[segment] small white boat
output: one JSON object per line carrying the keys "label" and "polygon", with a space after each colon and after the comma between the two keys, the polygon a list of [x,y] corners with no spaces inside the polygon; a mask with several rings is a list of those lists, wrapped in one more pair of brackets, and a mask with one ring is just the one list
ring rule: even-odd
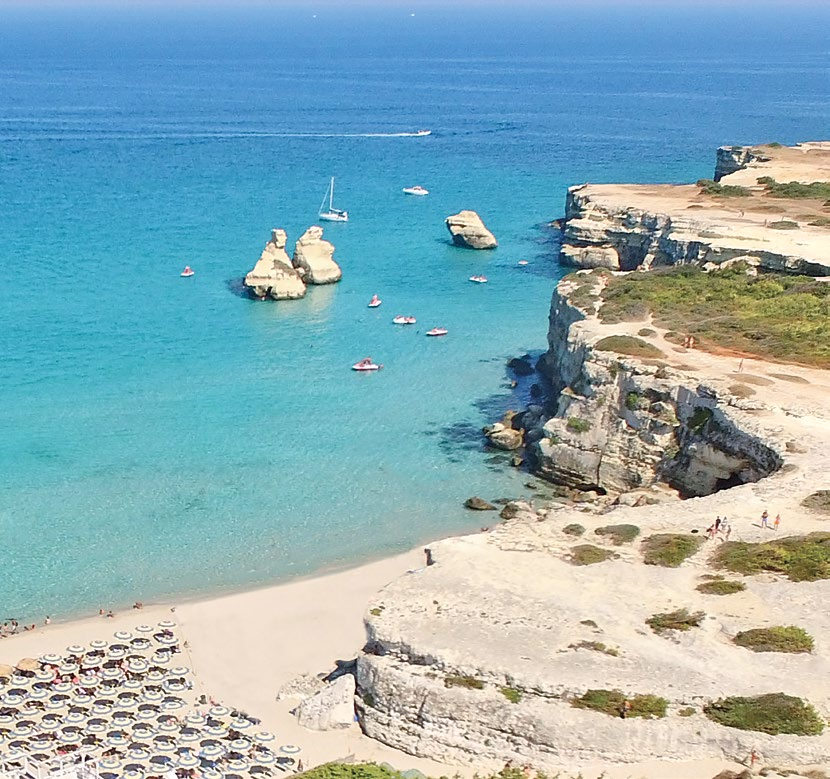
{"label": "small white boat", "polygon": [[[318,212],[318,217],[324,221],[329,221],[344,222],[348,221],[348,212],[344,210],[333,208],[334,177],[332,177],[328,188]],[[328,208],[326,208],[326,201],[328,198]]]}
{"label": "small white boat", "polygon": [[520,260],[517,265],[524,266],[528,265],[528,261],[526,260]]}
{"label": "small white boat", "polygon": [[382,303],[382,302],[381,298],[380,300],[377,295],[373,295],[372,299],[368,305],[368,307],[373,308],[379,307]]}
{"label": "small white boat", "polygon": [[448,334],[448,330],[445,328],[437,327],[427,331],[426,335],[434,337],[439,336],[444,336]]}
{"label": "small white boat", "polygon": [[400,315],[393,318],[393,323],[399,325],[410,325],[416,323],[416,318],[411,316],[402,316]]}
{"label": "small white boat", "polygon": [[403,188],[403,193],[410,195],[421,196],[425,196],[429,194],[429,190],[423,187],[416,185],[417,186],[407,187]]}
{"label": "small white boat", "polygon": [[484,276],[483,275],[480,275],[476,276],[471,276],[468,281],[479,283],[487,283],[488,279]]}
{"label": "small white boat", "polygon": [[195,275],[195,271],[188,265],[186,265],[184,269],[179,276],[184,277],[190,277],[194,275]]}
{"label": "small white boat", "polygon": [[414,133],[415,136],[420,137],[427,136],[431,135],[431,130],[427,129],[420,129]]}
{"label": "small white boat", "polygon": [[380,370],[383,366],[372,362],[371,358],[364,358],[364,359],[353,365],[352,370],[360,372],[371,372]]}

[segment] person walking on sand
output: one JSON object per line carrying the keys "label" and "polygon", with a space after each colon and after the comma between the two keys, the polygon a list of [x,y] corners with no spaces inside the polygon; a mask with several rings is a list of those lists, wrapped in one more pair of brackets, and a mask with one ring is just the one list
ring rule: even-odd
{"label": "person walking on sand", "polygon": [[773,525],[773,530],[778,531],[781,519],[780,514],[776,514]]}
{"label": "person walking on sand", "polygon": [[769,515],[767,510],[764,510],[761,516],[761,527],[766,529],[769,525],[768,524]]}
{"label": "person walking on sand", "polygon": [[721,529],[722,523],[720,516],[716,517],[714,528],[715,526],[715,532],[717,532]]}

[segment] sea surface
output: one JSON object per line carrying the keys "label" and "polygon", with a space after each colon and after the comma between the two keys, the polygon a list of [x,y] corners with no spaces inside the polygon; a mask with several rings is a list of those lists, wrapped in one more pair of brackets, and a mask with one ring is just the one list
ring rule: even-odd
{"label": "sea surface", "polygon": [[[830,129],[829,12],[816,7],[717,10],[535,6],[492,7],[346,3],[316,8],[66,10],[0,9],[0,618],[68,617],[111,606],[245,588],[404,550],[428,538],[475,530],[495,517],[464,511],[464,498],[528,495],[525,475],[481,448],[480,427],[527,400],[528,381],[511,391],[505,360],[545,349],[549,300],[560,271],[550,220],[562,215],[566,186],[585,181],[687,181],[712,175],[716,145],[826,138]],[[240,295],[240,280],[255,262],[273,226],[287,229],[290,245],[313,223],[331,175],[336,177],[336,204],[352,214],[349,223],[324,226],[344,273],[340,285],[314,288],[300,302],[259,302]],[[476,209],[501,241],[494,252],[469,252],[449,246],[443,218],[462,208]],[[355,375],[349,366],[368,355],[385,366],[377,375]],[[417,183],[431,189],[427,198],[405,197],[400,188]],[[416,327],[393,327],[395,314],[417,315]],[[424,337],[437,324],[450,329],[443,340]],[[384,300],[379,310],[366,308],[374,292]],[[467,282],[473,273],[489,277],[486,286]],[[179,278],[186,262],[197,275]],[[428,138],[406,134],[431,128]]]}

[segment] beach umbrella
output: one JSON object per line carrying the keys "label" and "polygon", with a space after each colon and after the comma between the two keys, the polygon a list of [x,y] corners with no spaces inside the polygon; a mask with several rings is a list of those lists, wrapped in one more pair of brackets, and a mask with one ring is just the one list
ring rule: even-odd
{"label": "beach umbrella", "polygon": [[59,741],[64,744],[80,744],[82,737],[80,733],[63,730],[57,736]]}
{"label": "beach umbrella", "polygon": [[255,762],[260,765],[273,765],[276,761],[276,757],[273,753],[267,752],[257,752],[254,757]]}
{"label": "beach umbrella", "polygon": [[201,775],[202,779],[223,779],[224,775],[221,771],[211,768],[201,769]]}
{"label": "beach umbrella", "polygon": [[202,748],[199,754],[203,758],[212,762],[213,762],[219,759],[225,754],[225,750],[221,747],[217,745],[209,745]]}
{"label": "beach umbrella", "polygon": [[48,719],[44,718],[38,726],[41,731],[50,732],[58,730],[61,726],[60,721],[56,720]]}
{"label": "beach umbrella", "polygon": [[118,748],[122,748],[128,746],[128,740],[124,734],[119,732],[115,732],[107,735],[105,742],[107,746]]}
{"label": "beach umbrella", "polygon": [[57,710],[65,708],[64,701],[54,697],[49,700],[45,702],[45,707],[50,710]]}
{"label": "beach umbrella", "polygon": [[260,744],[264,744],[272,742],[275,740],[275,736],[269,732],[265,731],[259,731],[253,735],[253,739]]}
{"label": "beach umbrella", "polygon": [[99,719],[99,720],[90,721],[86,726],[84,730],[85,734],[91,734],[95,735],[105,733],[107,730],[107,726],[104,721]]}
{"label": "beach umbrella", "polygon": [[161,705],[163,709],[168,710],[174,710],[179,709],[185,706],[184,701],[179,698],[171,696],[164,699]]}
{"label": "beach umbrella", "polygon": [[115,680],[120,679],[123,674],[122,670],[119,668],[104,668],[101,672],[102,679],[107,680]]}
{"label": "beach umbrella", "polygon": [[50,670],[43,668],[39,668],[35,673],[34,677],[37,681],[44,682],[49,682],[53,680],[54,676],[54,672]]}
{"label": "beach umbrella", "polygon": [[295,745],[290,744],[288,745],[284,745],[279,748],[279,751],[285,754],[289,754],[290,755],[299,753],[301,750],[301,748]]}
{"label": "beach umbrella", "polygon": [[153,655],[151,659],[152,663],[159,665],[164,665],[170,661],[170,655],[171,654],[159,651],[156,651]]}
{"label": "beach umbrella", "polygon": [[69,682],[60,682],[56,684],[53,684],[52,688],[54,692],[64,694],[70,693],[73,689],[73,685]]}
{"label": "beach umbrella", "polygon": [[200,764],[200,759],[189,753],[184,753],[179,755],[176,761],[176,766],[179,768],[188,769],[197,768]]}
{"label": "beach umbrella", "polygon": [[56,665],[61,663],[62,659],[60,655],[53,653],[47,653],[40,657],[41,662],[52,665]]}
{"label": "beach umbrella", "polygon": [[44,700],[49,697],[49,691],[42,688],[33,688],[31,692],[29,693],[29,697],[31,700],[40,701]]}
{"label": "beach umbrella", "polygon": [[238,759],[227,760],[226,767],[231,771],[240,773],[246,771],[250,767],[250,763],[247,759],[243,759],[237,758]]}
{"label": "beach umbrella", "polygon": [[171,630],[176,627],[176,623],[174,621],[167,619],[158,622],[158,627],[163,628],[161,629]]}
{"label": "beach umbrella", "polygon": [[67,647],[66,650],[69,655],[78,656],[84,655],[86,651],[85,647],[78,644],[74,644]]}
{"label": "beach umbrella", "polygon": [[165,675],[162,671],[150,669],[145,676],[145,681],[154,684],[159,684],[164,681]]}
{"label": "beach umbrella", "polygon": [[14,715],[10,712],[6,711],[7,712],[0,713],[0,727],[10,725],[14,723],[15,719]]}
{"label": "beach umbrella", "polygon": [[117,647],[110,647],[107,653],[108,662],[109,661],[119,660],[125,657],[127,653],[125,649]]}
{"label": "beach umbrella", "polygon": [[16,738],[26,738],[32,735],[33,731],[31,726],[18,726],[11,730],[11,735]]}
{"label": "beach umbrella", "polygon": [[159,633],[154,636],[157,642],[163,646],[172,646],[178,643],[178,639],[174,635],[162,633]]}
{"label": "beach umbrella", "polygon": [[143,659],[130,659],[127,664],[127,671],[134,674],[145,674],[149,669],[149,663]]}
{"label": "beach umbrella", "polygon": [[145,701],[152,702],[159,702],[163,700],[164,696],[162,692],[158,690],[150,689],[144,689],[142,696]]}
{"label": "beach umbrella", "polygon": [[98,766],[101,770],[110,771],[117,771],[121,768],[123,764],[120,758],[113,756],[107,756],[98,761]]}
{"label": "beach umbrella", "polygon": [[133,637],[131,632],[125,631],[118,631],[114,633],[114,637],[120,642],[127,641]]}
{"label": "beach umbrella", "polygon": [[134,679],[127,679],[120,684],[121,688],[128,691],[135,692],[143,689],[143,685],[141,681]]}
{"label": "beach umbrella", "polygon": [[136,717],[140,720],[148,722],[154,720],[157,714],[154,710],[145,708],[143,709],[139,709],[137,713],[136,712]]}
{"label": "beach umbrella", "polygon": [[23,695],[10,692],[5,694],[1,700],[4,705],[12,707],[16,707],[22,704],[25,699],[25,695]]}
{"label": "beach umbrella", "polygon": [[218,725],[211,725],[204,729],[204,733],[211,736],[219,737],[223,737],[227,735],[227,729]]}
{"label": "beach umbrella", "polygon": [[20,659],[16,666],[17,670],[27,673],[33,673],[41,669],[41,663],[36,659],[29,657]]}
{"label": "beach umbrella", "polygon": [[128,751],[126,756],[129,761],[140,761],[149,760],[151,754],[147,745],[143,745],[133,744]]}
{"label": "beach umbrella", "polygon": [[229,745],[232,750],[236,752],[243,753],[247,753],[251,749],[252,745],[250,741],[246,739],[239,738],[231,741]]}
{"label": "beach umbrella", "polygon": [[199,741],[202,736],[198,730],[188,727],[184,727],[181,731],[178,741],[181,743],[187,743]]}
{"label": "beach umbrella", "polygon": [[168,677],[183,677],[190,673],[190,669],[184,666],[176,666],[168,670]]}
{"label": "beach umbrella", "polygon": [[169,755],[165,755],[155,754],[150,758],[149,762],[153,768],[157,767],[162,768],[169,767],[173,761]]}
{"label": "beach umbrella", "polygon": [[187,685],[183,681],[179,680],[172,680],[163,682],[163,687],[166,692],[173,693],[179,693],[184,691],[187,689]]}
{"label": "beach umbrella", "polygon": [[230,723],[230,728],[237,730],[243,730],[252,727],[251,721],[244,717],[239,716],[233,719]]}
{"label": "beach umbrella", "polygon": [[176,750],[176,743],[170,740],[166,741],[154,742],[154,748],[158,751],[167,752],[171,752]]}
{"label": "beach umbrella", "polygon": [[230,714],[230,710],[226,707],[219,705],[210,708],[208,713],[211,717],[220,718],[226,717]]}
{"label": "beach umbrella", "polygon": [[74,711],[67,714],[64,718],[64,722],[69,724],[76,725],[86,721],[86,717],[79,712],[74,712]]}
{"label": "beach umbrella", "polygon": [[154,633],[155,629],[154,627],[146,624],[142,624],[135,627],[136,632],[148,634]]}
{"label": "beach umbrella", "polygon": [[96,639],[89,642],[90,647],[95,650],[101,650],[105,649],[109,646],[109,642],[105,640],[100,639]]}
{"label": "beach umbrella", "polygon": [[120,711],[113,714],[111,720],[114,725],[118,728],[126,728],[130,726],[132,722],[132,718],[125,712]]}
{"label": "beach umbrella", "polygon": [[73,674],[78,672],[79,666],[77,662],[71,661],[65,661],[61,663],[58,669],[59,673],[64,676]]}
{"label": "beach umbrella", "polygon": [[14,669],[11,665],[5,664],[0,664],[0,678],[9,679],[14,673]]}

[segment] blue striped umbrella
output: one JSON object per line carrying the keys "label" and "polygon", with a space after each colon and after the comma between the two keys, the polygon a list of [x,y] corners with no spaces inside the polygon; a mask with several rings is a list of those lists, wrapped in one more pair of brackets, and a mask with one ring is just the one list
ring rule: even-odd
{"label": "blue striped umbrella", "polygon": [[163,628],[161,629],[171,630],[176,627],[176,623],[172,620],[166,619],[158,622],[158,627]]}

